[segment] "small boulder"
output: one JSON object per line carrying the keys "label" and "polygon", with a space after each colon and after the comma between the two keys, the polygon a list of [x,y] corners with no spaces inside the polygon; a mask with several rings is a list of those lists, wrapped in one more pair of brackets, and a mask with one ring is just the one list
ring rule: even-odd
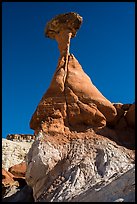
{"label": "small boulder", "polygon": [[132,104],[127,112],[125,116],[127,120],[129,126],[133,128],[135,127],[135,104]]}
{"label": "small boulder", "polygon": [[9,168],[9,172],[13,174],[16,178],[25,178],[26,168],[26,162],[22,162],[20,163],[15,165]]}

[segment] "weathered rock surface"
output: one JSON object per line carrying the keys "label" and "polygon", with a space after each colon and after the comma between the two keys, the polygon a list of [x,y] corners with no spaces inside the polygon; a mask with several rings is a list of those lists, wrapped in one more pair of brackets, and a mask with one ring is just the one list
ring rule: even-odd
{"label": "weathered rock surface", "polygon": [[113,105],[116,109],[117,113],[116,117],[110,122],[108,124],[112,127],[116,129],[123,129],[127,126],[132,127],[130,128],[134,128],[135,126],[135,104],[128,104],[116,103],[116,104],[114,103]]}
{"label": "weathered rock surface", "polygon": [[9,140],[3,138],[2,141],[2,190],[2,202],[27,202],[34,201],[31,187],[27,186],[25,179],[26,167],[25,157],[31,146],[33,141],[29,142],[23,142],[23,140],[18,141],[18,138],[14,137],[14,133],[9,139]]}
{"label": "weathered rock surface", "polygon": [[56,35],[58,35],[60,31],[64,30],[68,30],[72,33],[72,37],[75,37],[76,35],[77,30],[80,28],[81,24],[83,19],[82,18],[79,14],[73,12],[69,12],[71,13],[60,14],[55,17],[47,23],[45,30],[45,36],[51,38],[51,39],[55,39],[56,37]]}
{"label": "weathered rock surface", "polygon": [[125,116],[127,120],[128,125],[133,128],[135,127],[135,104],[132,104],[127,112]]}
{"label": "weathered rock surface", "polygon": [[25,179],[22,179],[21,181],[16,178],[13,174],[8,171],[7,171],[4,169],[2,169],[2,198],[10,197],[11,196],[17,192],[20,187],[21,189],[22,185],[26,185]]}
{"label": "weathered rock surface", "polygon": [[26,162],[24,162],[26,161],[22,162],[19,164],[17,164],[9,168],[9,172],[13,174],[15,177],[20,178],[25,178],[26,168]]}
{"label": "weathered rock surface", "polygon": [[35,135],[30,134],[32,135],[28,134],[8,134],[6,138],[8,140],[14,141],[18,142],[16,141],[21,142],[33,142],[35,139]]}
{"label": "weathered rock surface", "polygon": [[131,149],[135,149],[135,104],[123,104],[117,103],[119,104],[113,104],[116,109],[117,113],[116,117],[112,121],[107,123],[107,126],[112,129],[109,129],[109,133],[104,129],[107,129],[108,130],[106,127],[101,130],[100,129],[101,134],[102,134],[109,137],[112,139],[113,139],[120,144],[125,146],[126,147]]}
{"label": "weathered rock surface", "polygon": [[4,169],[2,169],[2,185],[5,187],[9,186],[16,185],[16,184],[19,185],[17,183],[15,184],[14,178],[14,176],[9,172]]}
{"label": "weathered rock surface", "polygon": [[58,47],[60,52],[60,56],[57,68],[52,80],[49,88],[42,98],[38,106],[31,119],[30,123],[30,127],[35,130],[35,135],[41,130],[47,133],[63,133],[63,134],[73,131],[71,130],[83,131],[88,128],[98,127],[102,127],[106,125],[106,121],[110,122],[113,120],[117,113],[115,108],[112,103],[103,96],[100,92],[93,84],[90,79],[84,71],[79,63],[73,55],[69,53],[70,39],[75,36],[77,30],[79,29],[82,22],[82,17],[75,13],[71,12],[70,13],[64,14],[59,15],[47,23],[45,32],[46,36],[56,40],[58,43]]}
{"label": "weathered rock surface", "polygon": [[[122,190],[126,189],[126,186],[132,189],[132,185],[134,180],[134,176],[131,169],[134,167],[134,151],[118,145],[113,141],[109,139],[98,135],[93,131],[82,133],[70,133],[72,134],[67,136],[59,134],[55,136],[47,135],[41,132],[36,140],[33,144],[27,156],[27,164],[26,180],[27,184],[32,187],[34,196],[35,202],[71,202],[76,199],[79,203],[81,200],[81,196],[85,193],[99,191],[106,192],[107,198],[97,196],[97,198],[90,196],[83,197],[83,201],[97,201],[101,199],[114,201],[120,197],[124,199],[130,200],[131,193],[130,190],[125,192],[121,190],[121,192],[114,191],[113,186],[122,186]],[[122,179],[120,175],[124,175],[125,174],[124,178],[131,179],[131,182],[124,183],[126,179]],[[110,190],[111,196],[107,194],[108,185],[110,186]],[[131,199],[134,200],[134,195]],[[132,195],[135,194],[133,190]],[[129,171],[131,173],[125,173]]]}
{"label": "weathered rock surface", "polygon": [[101,182],[93,187],[94,188],[89,188],[87,191],[82,193],[82,194],[77,196],[76,198],[72,199],[72,202],[90,202],[88,201],[97,202],[135,202],[135,168],[133,167],[125,173],[119,176],[115,176],[108,181],[110,182]]}
{"label": "weathered rock surface", "polygon": [[3,167],[6,171],[7,170],[11,167],[15,165],[20,163],[25,160],[26,154],[28,153],[29,149],[31,146],[33,142],[34,141],[30,142],[18,142],[12,141],[2,138],[2,169]]}
{"label": "weathered rock surface", "polygon": [[[8,165],[4,163],[6,156],[3,160],[3,167],[9,169],[4,185],[8,182],[8,175],[11,183],[16,180],[21,188],[18,190],[16,185],[10,185],[10,191],[6,193],[3,202],[79,202],[135,202],[135,196],[135,135],[134,131],[135,125],[135,104],[114,104],[104,97],[100,91],[95,87],[90,79],[84,71],[74,55],[69,53],[70,41],[73,36],[74,38],[82,22],[82,17],[75,13],[62,14],[57,16],[48,23],[45,30],[45,35],[57,41],[60,54],[58,65],[52,80],[50,86],[40,101],[30,121],[30,126],[35,132],[35,137],[25,153],[25,157],[21,152],[21,160],[17,162],[8,163]],[[8,154],[15,156],[17,149],[12,155],[11,148],[8,147]],[[14,140],[19,138],[18,133]],[[23,184],[22,181],[28,182]],[[28,139],[32,140],[32,136]],[[23,148],[23,141],[21,145]]]}
{"label": "weathered rock surface", "polygon": [[14,185],[13,187],[10,191],[9,195],[8,193],[7,196],[3,198],[2,202],[34,202],[33,193],[32,188],[27,185],[26,185],[21,189],[17,189]]}
{"label": "weathered rock surface", "polygon": [[56,132],[62,133],[69,132],[72,130],[82,131],[88,128],[98,127],[102,127],[106,125],[106,121],[112,121],[116,114],[116,110],[112,103],[106,99],[92,83],[90,79],[84,72],[82,68],[78,62],[73,55],[70,55],[67,70],[67,74],[64,83],[64,75],[65,77],[64,68],[64,60],[62,59],[60,60],[56,71],[53,77],[51,84],[49,88],[42,98],[30,122],[30,127],[35,130],[37,134],[41,128],[44,132],[54,133],[58,133]]}
{"label": "weathered rock surface", "polygon": [[69,19],[67,15],[58,16],[47,24],[46,31],[46,36],[56,40],[58,43],[60,54],[58,65],[52,80],[50,86],[40,101],[30,121],[30,127],[35,130],[36,139],[30,149],[26,159],[27,164],[26,179],[27,184],[32,187],[35,202],[73,202],[77,201],[96,202],[100,201],[105,202],[109,202],[134,201],[134,155],[134,118],[132,118],[135,108],[131,108],[130,104],[113,104],[107,99],[101,93],[93,84],[75,57],[69,53],[70,40],[75,34],[81,23],[81,19],[78,19],[79,26],[74,27],[74,33],[72,30],[73,25],[72,21],[78,17],[71,13]]}

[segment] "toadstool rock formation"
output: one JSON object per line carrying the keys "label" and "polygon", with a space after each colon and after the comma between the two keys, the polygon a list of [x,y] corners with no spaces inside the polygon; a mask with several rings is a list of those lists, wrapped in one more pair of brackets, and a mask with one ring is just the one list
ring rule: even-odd
{"label": "toadstool rock formation", "polygon": [[58,47],[60,51],[60,55],[63,56],[63,55],[65,56],[69,54],[70,39],[76,36],[77,31],[80,27],[82,22],[82,18],[79,14],[71,12],[72,13],[62,14],[61,14],[57,16],[47,23],[45,30],[45,34],[47,38],[48,37],[52,39],[55,39],[58,43]]}
{"label": "toadstool rock formation", "polygon": [[84,71],[79,63],[73,55],[69,53],[70,39],[75,36],[78,29],[79,29],[82,22],[82,17],[75,13],[71,12],[72,13],[63,14],[59,15],[47,23],[45,31],[46,36],[57,41],[60,52],[60,56],[57,68],[54,75],[52,80],[50,86],[42,98],[36,110],[31,119],[30,126],[37,134],[41,129],[45,132],[51,133],[55,132],[60,133],[67,133],[73,130],[82,131],[88,128],[98,127],[102,127],[106,125],[106,121],[112,121],[116,114],[116,109],[109,100],[107,100],[93,84],[90,79]]}
{"label": "toadstool rock formation", "polygon": [[[121,109],[122,105],[115,106],[107,99],[100,92],[93,84],[90,79],[83,70],[81,66],[74,56],[69,53],[70,39],[74,37],[82,22],[82,17],[75,13],[71,12],[66,14],[59,15],[47,23],[45,31],[46,36],[57,41],[60,52],[60,56],[57,67],[50,85],[48,89],[40,101],[30,121],[30,126],[35,132],[36,138],[29,151],[26,158],[27,167],[25,176],[27,184],[33,189],[33,195],[35,202],[78,202],[82,201],[91,202],[110,202],[129,201],[134,202],[135,198],[134,177],[134,150],[126,147],[113,140],[119,136],[112,127],[118,129],[119,121],[122,117],[125,121],[125,110]],[[131,123],[131,116],[134,112],[129,109],[128,123],[133,125],[133,120]],[[111,137],[107,137],[110,133]],[[108,124],[111,128],[106,126]]]}

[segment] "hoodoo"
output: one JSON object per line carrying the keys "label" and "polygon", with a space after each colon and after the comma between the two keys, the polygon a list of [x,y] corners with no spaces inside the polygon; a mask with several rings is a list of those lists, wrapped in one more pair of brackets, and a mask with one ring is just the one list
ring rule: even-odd
{"label": "hoodoo", "polygon": [[[58,64],[49,87],[45,94],[44,94],[31,118],[30,126],[34,131],[35,135],[15,134],[8,134],[7,139],[14,141],[3,141],[3,165],[2,178],[2,193],[4,198],[3,202],[135,202],[135,131],[135,104],[125,104],[119,103],[113,104],[106,98],[102,94],[94,85],[89,77],[84,71],[77,59],[69,52],[71,38],[75,37],[78,30],[82,23],[82,18],[78,13],[71,12],[57,16],[47,23],[45,30],[45,36],[57,41],[60,54]],[[11,159],[14,152],[14,159]],[[28,144],[32,142],[31,146]]]}
{"label": "hoodoo", "polygon": [[55,39],[58,43],[58,47],[60,52],[60,56],[57,68],[55,72],[52,80],[50,86],[42,98],[38,105],[36,110],[31,119],[30,123],[30,127],[35,130],[35,133],[38,133],[41,129],[47,133],[54,133],[52,132],[64,133],[72,131],[82,131],[86,130],[90,128],[98,127],[102,127],[106,125],[106,121],[111,122],[116,115],[116,110],[110,101],[106,99],[94,85],[90,79],[84,71],[74,55],[69,53],[70,43],[71,38],[76,36],[77,31],[80,27],[82,22],[82,17],[78,14],[71,12],[66,14],[62,14],[57,16],[47,23],[45,31],[45,35],[51,39]]}
{"label": "hoodoo", "polygon": [[75,36],[82,23],[82,17],[74,12],[66,13],[57,16],[47,23],[45,31],[46,36],[57,41],[60,54],[57,67],[53,76],[50,86],[40,101],[30,121],[30,126],[35,132],[35,140],[26,157],[26,161],[27,165],[25,178],[27,183],[33,190],[33,195],[35,202],[116,202],[120,201],[129,202],[134,202],[135,198],[134,177],[135,168],[134,161],[134,120],[133,116],[135,107],[128,104],[113,104],[106,98],[102,94],[94,85],[89,77],[84,71],[77,59],[69,52],[71,38]]}

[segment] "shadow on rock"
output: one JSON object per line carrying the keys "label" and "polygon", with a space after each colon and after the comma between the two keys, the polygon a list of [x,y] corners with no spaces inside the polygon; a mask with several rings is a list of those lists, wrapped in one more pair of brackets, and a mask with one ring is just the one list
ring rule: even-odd
{"label": "shadow on rock", "polygon": [[6,197],[1,201],[4,202],[34,202],[33,193],[32,188],[27,185],[25,186],[21,189],[22,190],[15,192],[17,193],[10,195],[12,196]]}

